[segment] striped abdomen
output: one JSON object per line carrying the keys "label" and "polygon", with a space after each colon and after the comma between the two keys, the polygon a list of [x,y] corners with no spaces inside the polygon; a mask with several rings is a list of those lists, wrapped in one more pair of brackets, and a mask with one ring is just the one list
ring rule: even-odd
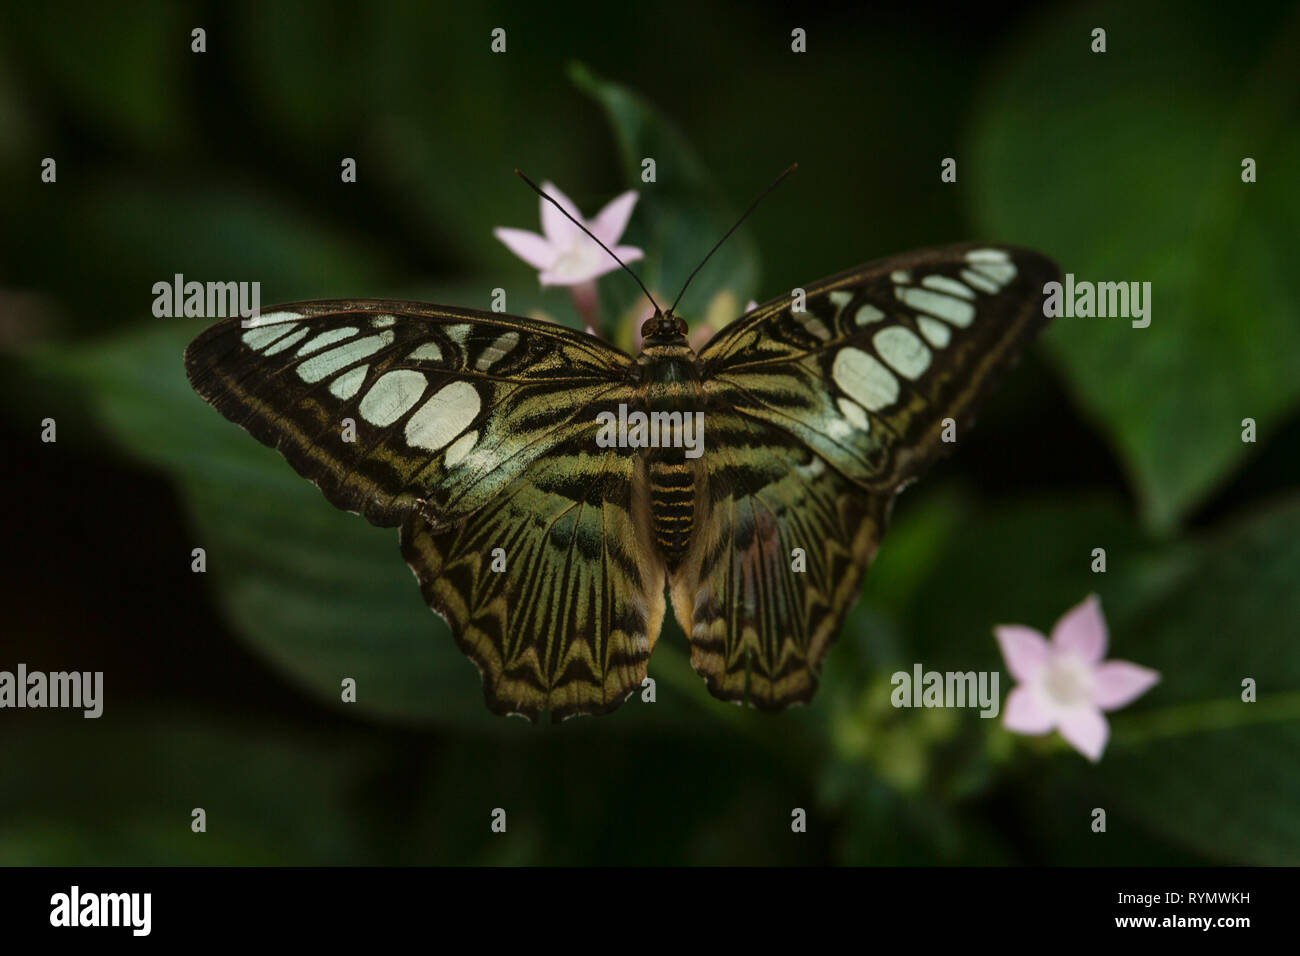
{"label": "striped abdomen", "polygon": [[682,335],[662,344],[649,339],[638,360],[646,381],[645,404],[650,417],[649,432],[653,439],[647,451],[649,492],[654,534],[668,571],[675,572],[685,552],[694,524],[696,467],[703,452],[704,428],[699,378],[694,353]]}
{"label": "striped abdomen", "polygon": [[686,460],[680,449],[662,449],[649,460],[648,474],[654,534],[669,571],[675,571],[688,543],[693,525],[695,497],[694,477],[695,471],[694,462]]}

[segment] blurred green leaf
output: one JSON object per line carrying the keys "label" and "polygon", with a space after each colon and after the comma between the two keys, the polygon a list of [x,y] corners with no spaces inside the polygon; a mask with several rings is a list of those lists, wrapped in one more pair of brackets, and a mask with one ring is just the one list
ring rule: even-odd
{"label": "blurred green leaf", "polygon": [[[1263,436],[1275,430],[1300,400],[1300,303],[1294,293],[1293,238],[1300,233],[1300,196],[1286,171],[1300,168],[1300,115],[1294,80],[1294,51],[1300,39],[1300,16],[1291,4],[1268,4],[1244,16],[1230,7],[1196,7],[1148,0],[1065,9],[1023,37],[985,89],[975,114],[971,179],[975,211],[987,234],[1043,248],[1080,281],[1150,281],[1151,325],[1137,330],[1124,318],[1058,318],[1045,338],[1083,408],[1097,421],[1126,463],[1151,528],[1166,531],[1226,478],[1255,447],[1241,442],[1241,421],[1254,417]],[[1091,30],[1101,24],[1108,30],[1108,53],[1090,53]],[[1240,178],[1244,156],[1258,161],[1260,181],[1246,185]]]}
{"label": "blurred green leaf", "polygon": [[[733,224],[740,210],[729,211],[698,157],[677,128],[645,100],[624,86],[597,77],[581,63],[570,66],[572,82],[602,105],[618,141],[625,183],[642,194],[624,241],[644,248],[647,257],[633,267],[666,310],[693,269]],[[701,317],[717,294],[729,291],[738,301],[737,317],[757,287],[759,267],[756,243],[743,227],[727,240],[694,280],[683,302],[687,316]],[[605,283],[615,314],[622,314],[642,296],[630,280],[623,286]],[[656,182],[642,182],[642,163],[646,158],[655,160]]]}

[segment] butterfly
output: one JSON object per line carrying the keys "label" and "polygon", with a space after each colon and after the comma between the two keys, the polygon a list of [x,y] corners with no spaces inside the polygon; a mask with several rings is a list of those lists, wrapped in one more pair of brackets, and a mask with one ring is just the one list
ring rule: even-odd
{"label": "butterfly", "polygon": [[[400,533],[401,550],[429,606],[446,619],[461,650],[478,666],[490,710],[535,719],[609,713],[642,685],[669,602],[690,643],[692,665],[715,697],[773,711],[811,699],[821,666],[878,548],[895,495],[946,447],[943,431],[966,427],[984,391],[1044,322],[1042,288],[1059,270],[1041,254],[1009,246],[965,244],[923,250],[860,266],[761,304],[722,329],[697,354],[688,343],[686,321],[660,308],[642,327],[643,349],[634,357],[592,335],[525,317],[406,301],[352,300],[299,302],[266,309],[251,322],[228,318],[201,332],[184,353],[192,388],[220,413],[278,451],[333,504]],[[601,441],[602,429],[618,411],[659,422],[666,440],[648,448]],[[695,452],[677,441],[693,415],[702,424]]]}

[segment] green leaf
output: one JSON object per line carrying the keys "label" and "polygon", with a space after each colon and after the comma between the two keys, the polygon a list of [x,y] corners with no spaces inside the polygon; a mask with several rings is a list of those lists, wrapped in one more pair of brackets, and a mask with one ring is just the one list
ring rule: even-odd
{"label": "green leaf", "polygon": [[[1300,301],[1294,293],[1293,238],[1300,233],[1300,197],[1288,172],[1300,167],[1300,120],[1293,73],[1300,18],[1284,4],[1252,9],[1249,17],[1230,7],[1112,2],[1068,11],[1043,21],[1012,50],[981,96],[975,119],[971,166],[974,210],[984,234],[1043,248],[1080,281],[1151,282],[1150,327],[1137,329],[1125,318],[1057,318],[1045,339],[1078,401],[1105,433],[1127,466],[1151,529],[1166,531],[1224,482],[1255,446],[1241,442],[1242,419],[1254,418],[1263,437],[1274,431],[1300,400]],[[1107,29],[1108,52],[1091,53],[1091,30],[1101,24]],[[1258,161],[1259,182],[1241,182],[1243,157]]]}
{"label": "green leaf", "polygon": [[[577,62],[570,67],[571,80],[600,104],[612,125],[618,143],[624,177],[629,187],[642,194],[624,241],[644,248],[647,257],[633,267],[666,310],[693,269],[733,224],[740,211],[725,204],[700,161],[679,130],[656,109],[628,88],[599,78]],[[738,317],[745,303],[755,295],[759,273],[757,247],[743,227],[727,240],[695,278],[683,300],[683,310],[693,327],[719,293],[730,292],[738,304],[732,318]],[[606,281],[602,287],[620,315],[642,295],[629,280],[625,288]],[[655,161],[656,182],[642,182],[642,163],[647,158]]]}

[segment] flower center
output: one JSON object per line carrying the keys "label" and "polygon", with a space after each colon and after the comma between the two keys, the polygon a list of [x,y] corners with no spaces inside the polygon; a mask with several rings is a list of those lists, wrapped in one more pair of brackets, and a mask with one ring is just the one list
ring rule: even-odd
{"label": "flower center", "polygon": [[606,254],[595,244],[588,242],[579,242],[569,247],[557,257],[551,268],[557,274],[567,276],[575,275],[588,271],[592,265],[598,263]]}
{"label": "flower center", "polygon": [[1068,707],[1080,705],[1090,700],[1090,677],[1085,666],[1074,660],[1066,659],[1052,661],[1048,666],[1044,684],[1048,693],[1058,704]]}

